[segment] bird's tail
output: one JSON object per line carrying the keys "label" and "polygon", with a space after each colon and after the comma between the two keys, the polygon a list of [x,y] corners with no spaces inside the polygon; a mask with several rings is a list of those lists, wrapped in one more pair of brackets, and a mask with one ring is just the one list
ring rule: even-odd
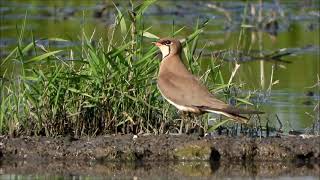
{"label": "bird's tail", "polygon": [[231,107],[232,108],[227,108],[226,111],[229,112],[233,112],[237,114],[264,114],[264,112],[256,110],[246,109],[235,108]]}
{"label": "bird's tail", "polygon": [[248,118],[237,114],[231,114],[227,112],[220,111],[208,109],[202,109],[205,111],[214,113],[219,114],[221,114],[232,119],[233,120],[237,122],[247,124],[249,120]]}
{"label": "bird's tail", "polygon": [[237,122],[247,124],[249,120],[248,118],[237,114],[229,114],[227,113],[224,115],[232,119],[233,120],[235,120]]}
{"label": "bird's tail", "polygon": [[246,123],[250,120],[248,118],[240,115],[241,114],[263,114],[264,112],[254,110],[250,110],[237,108],[230,106],[225,107],[220,109],[216,108],[214,108],[206,106],[195,106],[198,108],[202,111],[210,112],[218,114],[221,114],[227,117],[231,118],[231,119],[241,123]]}

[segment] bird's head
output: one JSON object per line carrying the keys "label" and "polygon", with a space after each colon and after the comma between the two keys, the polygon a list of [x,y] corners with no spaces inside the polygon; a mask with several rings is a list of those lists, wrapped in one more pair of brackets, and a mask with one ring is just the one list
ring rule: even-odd
{"label": "bird's head", "polygon": [[165,57],[171,56],[176,54],[180,55],[182,47],[180,41],[176,39],[170,38],[163,38],[154,43],[160,50],[162,54],[162,59],[167,58]]}

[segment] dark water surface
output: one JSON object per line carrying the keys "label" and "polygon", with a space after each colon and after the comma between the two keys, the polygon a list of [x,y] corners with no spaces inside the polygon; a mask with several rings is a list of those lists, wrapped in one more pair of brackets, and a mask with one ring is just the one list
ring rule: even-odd
{"label": "dark water surface", "polygon": [[[261,89],[266,89],[257,93],[258,97],[256,101],[267,114],[264,119],[269,119],[275,126],[279,126],[276,116],[282,121],[284,131],[296,130],[310,132],[315,122],[319,120],[319,110],[313,111],[320,99],[319,87],[313,87],[317,82],[319,76],[320,60],[319,43],[320,35],[319,31],[320,19],[319,1],[313,0],[290,0],[276,1],[263,1],[263,16],[272,22],[274,16],[277,26],[271,23],[264,28],[248,31],[244,31],[242,35],[246,40],[242,46],[246,52],[255,52],[261,50],[264,54],[269,54],[275,51],[288,51],[293,53],[282,58],[285,62],[267,61],[250,61],[242,63],[240,68],[235,77],[236,82],[244,83],[245,92]],[[79,37],[83,26],[88,34],[95,30],[96,32],[95,39],[106,38],[108,34],[108,27],[113,25],[115,9],[110,1],[107,1],[106,12],[99,18],[99,11],[103,6],[101,1],[82,0],[0,0],[0,58],[5,57],[12,48],[16,46],[19,31],[27,11],[26,40],[31,41],[30,31],[38,39],[53,37],[72,40],[72,42],[55,42],[44,40],[38,42],[51,48],[71,48],[80,45]],[[240,26],[245,8],[249,8],[252,13],[245,25],[255,24],[258,14],[259,1],[251,1],[247,4],[242,1],[205,1],[177,1],[161,0],[150,7],[146,13],[145,26],[152,28],[148,31],[161,37],[171,36],[173,21],[177,30],[185,25],[185,29],[177,36],[182,39],[192,32],[198,18],[210,20],[200,38],[199,48],[205,47],[202,60],[205,72],[205,62],[210,60],[210,53],[222,50],[237,50],[241,30]],[[79,169],[54,176],[53,167],[42,168],[36,169],[22,169],[29,163],[25,162],[11,167],[12,174],[0,175],[0,179],[59,179],[63,178],[78,179],[89,179],[102,178],[93,174],[99,170],[110,179],[178,179],[184,177],[191,179],[198,177],[205,179],[215,178],[238,179],[316,179],[320,178],[312,172],[319,171],[319,166],[311,168],[307,165],[302,172],[294,166],[278,163],[269,165],[274,171],[266,169],[259,165],[255,168],[239,165],[230,167],[226,165],[215,170],[209,162],[186,162],[155,167],[131,165],[91,165],[84,167],[84,173],[80,173]],[[232,53],[227,53],[223,56],[225,60],[222,65],[223,76],[228,80],[233,69],[234,65],[228,61],[232,60]],[[121,9],[129,4],[125,1],[114,1]],[[268,90],[270,84],[272,69],[273,73],[272,81],[279,81]],[[230,15],[231,21],[228,20],[228,16],[221,9],[215,8],[215,5],[221,7]],[[60,169],[64,167],[63,164],[57,165]],[[263,71],[264,81],[260,80]],[[0,167],[0,174],[5,170]],[[42,174],[29,176],[29,170],[31,174]],[[47,169],[50,174],[45,176]],[[0,67],[0,74],[4,72]],[[120,170],[126,172],[121,175]]]}
{"label": "dark water surface", "polygon": [[241,164],[231,163],[223,164],[216,162],[189,161],[185,162],[158,162],[136,163],[128,163],[110,162],[100,163],[58,162],[42,163],[28,162],[9,163],[1,168],[2,171],[13,173],[0,175],[0,179],[132,179],[136,180],[143,179],[156,179],[161,180],[170,179],[233,179],[237,180],[246,179],[261,179],[266,180],[270,179],[297,180],[313,180],[319,178],[319,166],[304,164],[290,164],[278,162],[270,162],[250,164]]}

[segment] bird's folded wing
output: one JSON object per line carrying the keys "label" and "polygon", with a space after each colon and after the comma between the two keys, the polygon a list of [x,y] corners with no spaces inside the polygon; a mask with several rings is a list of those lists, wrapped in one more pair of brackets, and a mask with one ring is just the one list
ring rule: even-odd
{"label": "bird's folded wing", "polygon": [[167,73],[165,76],[159,77],[158,81],[158,85],[160,90],[164,96],[169,99],[180,105],[191,106],[206,106],[215,108],[220,109],[226,108],[229,106],[225,103],[217,99],[209,92],[207,88],[202,85],[195,77],[191,76],[181,76],[174,74]]}

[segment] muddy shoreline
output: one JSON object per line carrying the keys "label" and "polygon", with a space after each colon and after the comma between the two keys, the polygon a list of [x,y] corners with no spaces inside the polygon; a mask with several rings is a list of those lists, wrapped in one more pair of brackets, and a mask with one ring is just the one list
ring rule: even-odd
{"label": "muddy shoreline", "polygon": [[288,169],[297,175],[310,175],[320,176],[320,137],[303,138],[298,136],[290,137],[257,138],[237,137],[227,137],[223,136],[215,137],[202,137],[183,135],[143,135],[136,137],[132,135],[110,135],[108,136],[100,136],[92,138],[82,138],[78,139],[69,137],[54,138],[44,137],[22,137],[18,138],[0,137],[0,174],[8,174],[12,173],[25,174],[45,172],[51,174],[67,174],[70,172],[80,175],[121,175],[130,176],[133,174],[139,176],[139,172],[152,176],[155,173],[163,173],[167,175],[180,176],[193,176],[199,173],[210,176],[214,175],[247,176],[254,175],[262,176],[279,175],[288,173]]}
{"label": "muddy shoreline", "polygon": [[183,135],[144,135],[135,137],[132,135],[121,135],[111,136],[100,136],[92,138],[81,138],[79,139],[67,137],[60,138],[40,137],[22,137],[18,138],[0,137],[0,150],[1,160],[10,159],[30,160],[37,159],[45,159],[64,160],[68,159],[77,160],[108,161],[155,161],[196,160],[227,161],[243,162],[248,161],[297,161],[320,162],[320,137],[301,138],[297,136],[289,137],[258,138],[236,137],[227,137],[223,136],[217,137],[202,137]]}

